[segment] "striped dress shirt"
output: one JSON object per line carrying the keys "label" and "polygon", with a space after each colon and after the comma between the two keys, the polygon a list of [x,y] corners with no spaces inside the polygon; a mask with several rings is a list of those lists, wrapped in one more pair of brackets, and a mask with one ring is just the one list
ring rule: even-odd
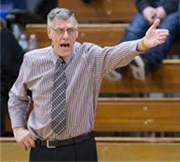
{"label": "striped dress shirt", "polygon": [[74,49],[71,55],[65,58],[67,66],[66,71],[65,70],[67,80],[66,103],[67,121],[66,130],[59,135],[53,132],[51,125],[51,111],[52,107],[51,103],[51,99],[53,83],[53,74],[58,56],[53,51],[52,47],[43,48],[28,52],[24,55],[24,59],[20,69],[19,75],[9,93],[8,107],[12,125],[12,128],[21,127],[25,127],[26,123],[26,117],[29,107],[30,98],[27,94],[28,89],[32,91],[32,98],[34,107],[30,114],[27,125],[29,130],[36,138],[50,140],[58,139],[61,140],[71,138],[88,132],[93,131],[96,112],[97,101],[100,89],[102,79],[107,73],[116,68],[124,66],[131,62],[136,55],[140,53],[136,50],[139,40],[133,41],[125,42],[113,47],[106,47],[102,48],[92,43],[85,43],[81,44],[77,42],[75,44]]}

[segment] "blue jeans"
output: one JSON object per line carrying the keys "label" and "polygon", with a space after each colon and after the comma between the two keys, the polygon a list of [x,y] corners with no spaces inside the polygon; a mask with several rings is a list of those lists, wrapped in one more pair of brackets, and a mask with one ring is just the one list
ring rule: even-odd
{"label": "blue jeans", "polygon": [[[165,57],[166,59],[166,54],[167,54],[170,48],[174,42],[177,36],[178,32],[178,14],[179,13],[175,12],[171,14],[170,14],[164,19],[161,22],[158,28],[168,29],[170,32],[170,33],[166,40],[163,44],[153,48],[149,50],[143,55],[140,56],[143,58],[143,59],[148,61],[149,67],[151,69],[156,69],[160,64]],[[123,39],[120,42],[133,40],[137,39],[142,38],[145,34],[149,27],[149,25],[147,21],[143,16],[141,13],[136,13],[128,28],[125,30],[125,34]]]}

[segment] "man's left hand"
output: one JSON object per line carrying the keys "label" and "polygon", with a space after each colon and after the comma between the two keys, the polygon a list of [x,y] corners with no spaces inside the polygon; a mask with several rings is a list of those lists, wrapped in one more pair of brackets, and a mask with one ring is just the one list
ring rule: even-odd
{"label": "man's left hand", "polygon": [[155,47],[158,45],[159,45],[165,42],[166,39],[169,34],[169,30],[165,29],[157,29],[158,24],[159,26],[160,20],[158,19],[156,19],[152,25],[150,27],[146,33],[144,39],[143,37],[143,42],[144,46],[148,49]]}

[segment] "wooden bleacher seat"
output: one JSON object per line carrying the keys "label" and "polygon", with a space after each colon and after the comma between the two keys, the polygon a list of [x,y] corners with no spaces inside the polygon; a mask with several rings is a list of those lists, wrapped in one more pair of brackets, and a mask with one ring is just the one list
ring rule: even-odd
{"label": "wooden bleacher seat", "polygon": [[[100,161],[113,162],[111,161],[126,162],[136,162],[134,161],[143,162],[148,162],[146,161],[153,162],[179,162],[180,156],[179,151],[180,153],[180,138],[142,138],[115,138],[99,137],[97,138],[96,139],[97,144],[98,160]],[[0,161],[5,162],[28,162],[29,151],[25,151],[15,142],[14,138],[0,138],[0,148],[1,152]]]}
{"label": "wooden bleacher seat", "polygon": [[95,122],[95,131],[100,132],[136,132],[140,131],[149,132],[180,132],[180,98],[99,98],[97,109],[97,114]]}
{"label": "wooden bleacher seat", "polygon": [[[180,98],[99,98],[97,108],[97,113],[95,123],[95,131],[98,132],[136,132],[140,131],[149,132],[180,132]],[[7,115],[6,129],[11,132],[9,117]]]}
{"label": "wooden bleacher seat", "polygon": [[146,79],[143,81],[138,80],[134,79],[131,73],[130,68],[127,68],[121,73],[123,77],[121,81],[112,81],[105,78],[103,80],[101,87],[101,93],[113,93],[111,94],[118,93],[180,93],[180,75],[177,74],[180,74],[180,60],[178,59],[171,59],[169,60],[164,60],[162,64],[156,71],[152,73],[147,75]]}
{"label": "wooden bleacher seat", "polygon": [[83,3],[81,0],[58,0],[58,7],[67,8],[74,12],[79,22],[129,22],[132,18],[134,14],[136,11],[134,0],[94,0],[92,3],[88,4]]}
{"label": "wooden bleacher seat", "polygon": [[[102,47],[107,46],[113,46],[119,43],[121,38],[123,37],[124,31],[128,26],[130,24],[126,23],[120,23],[112,24],[109,23],[105,24],[79,24],[79,37],[77,41],[81,43],[86,42],[91,42],[96,44]],[[31,34],[35,34],[37,38],[38,48],[45,47],[51,45],[51,41],[49,39],[47,35],[47,28],[46,24],[29,24],[27,25],[26,26],[26,32],[28,36]],[[179,46],[178,42],[176,43],[175,43],[170,52],[170,54],[176,54],[180,53],[178,51]]]}
{"label": "wooden bleacher seat", "polygon": [[[108,132],[115,131],[121,131],[119,132],[128,131],[153,131],[157,132],[164,131],[169,132],[176,131],[174,132],[180,131],[180,98],[164,98],[160,99],[140,98],[121,98],[123,99],[115,98],[100,98],[98,103],[96,120],[95,125],[95,131],[101,132],[104,131]],[[98,156],[99,161],[115,161],[124,162],[135,161],[142,162],[149,161],[154,162],[167,161],[165,162],[178,161],[180,158],[180,138],[176,137],[177,138],[168,137],[164,138],[154,137],[96,137]],[[0,161],[9,161],[7,162],[24,161],[22,162],[28,161],[28,152],[21,149],[17,144],[13,138],[0,138],[0,146],[1,154]]]}

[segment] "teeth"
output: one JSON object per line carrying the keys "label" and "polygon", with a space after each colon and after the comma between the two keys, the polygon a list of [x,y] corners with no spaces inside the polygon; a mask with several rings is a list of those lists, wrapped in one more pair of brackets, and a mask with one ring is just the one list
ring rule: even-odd
{"label": "teeth", "polygon": [[62,44],[59,46],[64,47],[69,47],[71,45],[67,44]]}

